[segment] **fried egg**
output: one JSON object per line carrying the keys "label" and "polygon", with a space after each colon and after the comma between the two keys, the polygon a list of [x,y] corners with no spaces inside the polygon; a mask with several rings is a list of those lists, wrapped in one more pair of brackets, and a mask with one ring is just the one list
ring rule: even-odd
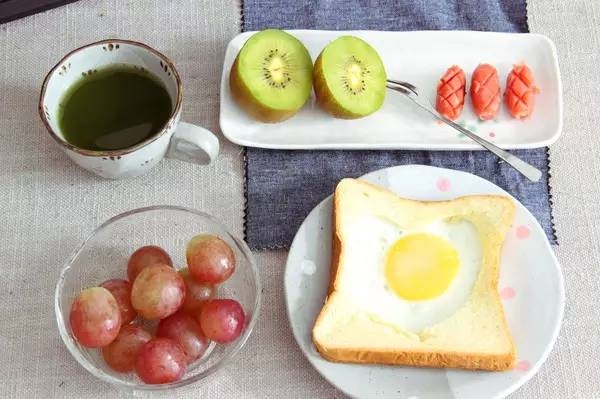
{"label": "fried egg", "polygon": [[374,320],[408,333],[417,334],[449,317],[462,307],[468,299],[481,267],[482,248],[476,227],[469,221],[462,219],[448,219],[432,221],[418,228],[403,229],[388,220],[372,217],[364,217],[354,221],[352,238],[345,242],[345,263],[348,292],[352,293],[352,301]]}

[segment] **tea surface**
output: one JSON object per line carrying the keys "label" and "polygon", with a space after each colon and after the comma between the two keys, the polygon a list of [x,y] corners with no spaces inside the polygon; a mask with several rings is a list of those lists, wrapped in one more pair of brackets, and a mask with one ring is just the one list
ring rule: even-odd
{"label": "tea surface", "polygon": [[132,66],[121,64],[116,64],[96,71],[82,78],[67,90],[60,103],[59,126],[66,141],[82,149],[100,151],[125,149],[146,140],[160,131],[170,116],[172,108],[171,98],[162,83],[148,71],[136,69]]}

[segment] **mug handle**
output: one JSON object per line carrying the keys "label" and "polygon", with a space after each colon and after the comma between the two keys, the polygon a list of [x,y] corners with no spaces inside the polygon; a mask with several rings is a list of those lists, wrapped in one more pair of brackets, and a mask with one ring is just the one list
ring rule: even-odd
{"label": "mug handle", "polygon": [[219,152],[219,141],[216,136],[207,129],[191,124],[184,122],[179,122],[175,132],[171,139],[166,156],[170,158],[174,158],[183,161],[203,165],[207,165],[214,161],[217,157]]}

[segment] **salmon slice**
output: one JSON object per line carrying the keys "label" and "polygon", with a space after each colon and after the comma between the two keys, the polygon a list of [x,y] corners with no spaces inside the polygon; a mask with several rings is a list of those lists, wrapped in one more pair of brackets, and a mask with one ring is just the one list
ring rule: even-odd
{"label": "salmon slice", "polygon": [[514,118],[521,119],[528,117],[533,112],[535,95],[539,93],[539,89],[534,85],[534,79],[532,71],[524,64],[515,65],[508,75],[507,79],[505,95],[505,102],[509,112]]}
{"label": "salmon slice", "polygon": [[491,120],[496,116],[500,108],[501,98],[501,93],[498,75],[496,68],[489,64],[480,64],[473,72],[470,91],[472,101],[475,112],[481,120]]}
{"label": "salmon slice", "polygon": [[440,79],[437,86],[436,109],[442,115],[449,119],[454,120],[458,118],[462,112],[464,104],[466,89],[466,79],[464,71],[459,67],[454,65],[448,69]]}

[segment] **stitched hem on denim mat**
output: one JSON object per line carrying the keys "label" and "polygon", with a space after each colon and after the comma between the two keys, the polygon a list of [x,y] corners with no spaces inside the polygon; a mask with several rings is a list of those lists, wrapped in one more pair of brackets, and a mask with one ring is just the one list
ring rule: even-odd
{"label": "stitched hem on denim mat", "polygon": [[555,226],[554,217],[554,204],[552,192],[552,187],[550,183],[552,176],[551,172],[550,149],[549,147],[546,147],[545,150],[547,166],[547,182],[548,196],[550,215],[550,225],[552,233],[552,240],[551,245],[559,245],[557,233]]}
{"label": "stitched hem on denim mat", "polygon": [[[249,203],[248,196],[248,170],[247,151],[247,147],[243,147],[242,151],[243,161],[244,182],[243,193],[244,197],[243,218],[243,233],[244,241],[250,246],[251,250],[274,250],[289,249],[289,245],[284,243],[264,246],[251,246],[248,239],[248,220],[249,216],[248,203]],[[244,0],[240,0],[240,32],[245,32]]]}
{"label": "stitched hem on denim mat", "polygon": [[[551,178],[552,174],[551,171],[550,150],[548,146],[545,149],[547,169],[547,185],[549,206],[550,218],[550,227],[552,232],[551,243],[553,245],[559,245],[557,233],[554,220],[554,205],[552,191],[552,187],[550,183]],[[529,18],[529,1],[527,0],[525,1],[526,9],[525,27],[524,25],[525,30],[530,33]]]}
{"label": "stitched hem on denim mat", "polygon": [[[243,167],[243,193],[244,197],[243,214],[243,237],[245,242],[248,243],[247,227],[248,223],[248,178],[247,180],[248,172],[247,151],[247,147],[242,147]],[[245,30],[244,1],[245,0],[240,0],[240,10],[239,8],[240,16],[240,32],[244,32]]]}
{"label": "stitched hem on denim mat", "polygon": [[[550,183],[551,177],[551,169],[550,154],[549,147],[546,147],[545,149],[547,169],[547,185],[549,206],[550,218],[550,225],[552,233],[551,242],[552,245],[559,245],[557,233],[554,220],[554,207],[552,191],[552,187]],[[525,2],[526,7],[525,30],[531,33],[529,23],[529,1],[527,0]]]}
{"label": "stitched hem on denim mat", "polygon": [[247,151],[247,147],[243,147],[244,178],[244,210],[243,231],[244,239],[249,246],[251,250],[274,250],[289,249],[290,244],[282,243],[275,244],[271,245],[255,246],[250,243],[248,239],[248,221],[249,217],[248,202],[249,204],[248,195],[248,170]]}

